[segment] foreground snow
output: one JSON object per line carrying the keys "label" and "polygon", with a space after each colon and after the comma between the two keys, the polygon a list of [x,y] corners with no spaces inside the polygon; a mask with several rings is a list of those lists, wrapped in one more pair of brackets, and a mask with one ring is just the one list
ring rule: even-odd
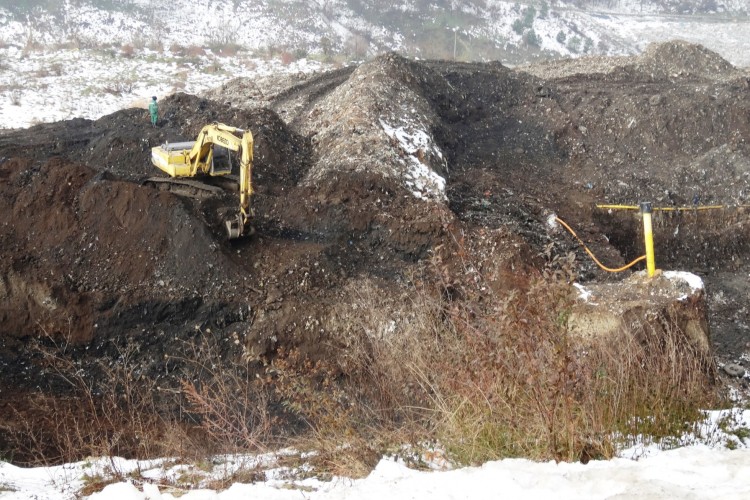
{"label": "foreground snow", "polygon": [[[481,466],[450,470],[437,454],[431,456],[427,464],[443,469],[430,471],[409,469],[399,458],[384,458],[365,479],[334,478],[331,482],[314,479],[288,479],[304,469],[273,468],[277,458],[288,452],[251,457],[234,457],[218,459],[213,472],[201,472],[200,468],[167,460],[139,461],[116,459],[100,459],[53,467],[24,469],[0,462],[0,498],[10,500],[43,500],[78,498],[77,492],[93,478],[109,478],[113,470],[130,479],[109,485],[89,498],[100,500],[163,500],[179,498],[184,500],[297,499],[380,499],[539,498],[572,499],[642,498],[659,499],[686,498],[750,498],[750,481],[745,477],[750,466],[750,439],[750,410],[707,411],[705,420],[692,433],[675,440],[674,444],[683,447],[661,452],[657,446],[640,443],[621,452],[621,457],[607,461],[592,461],[587,464],[576,463],[534,462],[523,459],[509,459],[487,463]],[[221,492],[204,489],[186,490],[179,478],[204,474],[206,481],[231,475],[241,468],[264,472],[266,480],[252,484],[236,483]]]}
{"label": "foreground snow", "polygon": [[[196,490],[163,494],[157,484],[147,483],[137,486],[129,482],[111,484],[90,499],[149,500],[180,498],[186,500],[218,499],[227,500],[255,498],[270,499],[388,499],[530,498],[583,499],[630,498],[670,499],[675,498],[750,498],[750,485],[745,476],[750,467],[750,449],[716,451],[702,444],[668,451],[637,461],[621,458],[608,461],[593,461],[585,465],[578,463],[537,463],[522,459],[511,459],[487,463],[482,466],[439,472],[416,471],[393,459],[383,459],[367,478],[359,480],[337,478],[329,482],[310,480],[294,482],[274,481],[252,484],[235,484],[225,491]],[[52,483],[73,485],[78,482],[70,477],[76,466],[41,469],[19,469],[6,464],[0,467],[0,496],[4,499],[46,499],[61,498],[60,491]],[[71,498],[74,494],[69,490],[62,498]]]}

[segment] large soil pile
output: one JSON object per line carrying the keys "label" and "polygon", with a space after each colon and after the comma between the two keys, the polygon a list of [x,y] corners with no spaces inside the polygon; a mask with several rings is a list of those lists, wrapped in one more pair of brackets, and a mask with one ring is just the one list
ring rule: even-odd
{"label": "large soil pile", "polygon": [[[653,202],[656,206],[741,205],[750,203],[750,111],[748,76],[703,48],[676,42],[654,47],[641,57],[567,61],[513,71],[499,64],[411,61],[390,53],[360,66],[295,80],[291,85],[236,80],[204,98],[178,94],[162,101],[163,122],[152,129],[143,110],[124,110],[96,121],[74,120],[0,134],[0,236],[4,257],[0,263],[0,388],[6,412],[12,396],[45,383],[45,375],[28,360],[26,345],[31,337],[65,338],[82,359],[111,355],[108,345],[139,342],[144,372],[168,378],[164,353],[179,350],[186,340],[210,330],[217,338],[240,339],[232,348],[262,362],[281,348],[295,348],[312,357],[335,356],[338,343],[333,317],[361,314],[352,305],[358,289],[376,289],[395,326],[417,274],[427,282],[480,269],[493,290],[521,287],[540,266],[540,256],[551,243],[555,252],[575,251],[581,280],[618,279],[597,269],[569,235],[549,232],[544,221],[553,212],[573,226],[601,259],[615,266],[642,254],[638,221],[631,213],[596,210],[595,204]],[[742,299],[748,295],[750,226],[745,208],[727,210],[656,213],[658,266],[701,273],[713,293],[712,326],[718,354],[728,360],[745,353],[750,315]],[[193,140],[202,126],[215,120],[251,130],[255,137],[255,236],[236,242],[225,241],[221,220],[238,205],[235,194],[206,199],[184,198],[140,184],[156,172],[150,163],[150,148],[165,141]]]}

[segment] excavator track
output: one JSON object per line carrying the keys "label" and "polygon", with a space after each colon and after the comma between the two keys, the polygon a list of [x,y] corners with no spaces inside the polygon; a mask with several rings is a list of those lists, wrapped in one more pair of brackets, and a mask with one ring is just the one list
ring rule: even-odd
{"label": "excavator track", "polygon": [[210,183],[194,180],[182,179],[167,177],[153,177],[146,179],[141,183],[144,185],[148,185],[160,190],[167,190],[177,195],[200,199],[215,196],[220,196],[227,191],[236,190],[239,183],[237,176],[227,175],[227,176],[208,178],[211,182]]}

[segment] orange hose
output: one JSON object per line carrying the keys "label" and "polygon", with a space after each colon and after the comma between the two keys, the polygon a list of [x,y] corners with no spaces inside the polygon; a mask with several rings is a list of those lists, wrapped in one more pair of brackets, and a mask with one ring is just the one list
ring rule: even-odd
{"label": "orange hose", "polygon": [[602,270],[614,273],[621,272],[628,269],[638,262],[647,259],[645,254],[637,258],[628,264],[622,267],[614,269],[603,265],[589,249],[568,224],[567,224],[559,218],[555,216],[555,220],[567,229],[577,240],[587,253]]}

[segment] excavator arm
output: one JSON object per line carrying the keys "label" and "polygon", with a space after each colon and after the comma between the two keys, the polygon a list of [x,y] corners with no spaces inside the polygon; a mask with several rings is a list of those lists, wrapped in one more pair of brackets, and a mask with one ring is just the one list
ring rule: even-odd
{"label": "excavator arm", "polygon": [[[239,178],[240,209],[236,218],[225,221],[229,239],[237,238],[245,234],[252,212],[250,208],[250,197],[254,194],[251,180],[253,159],[253,137],[252,132],[220,124],[216,124],[212,126],[204,127],[204,131],[210,127],[204,142],[212,144],[207,148],[205,144],[196,152],[200,155],[207,154],[212,155],[213,145],[217,144],[234,151],[240,151]],[[197,151],[197,141],[193,151]],[[236,134],[242,134],[239,139]],[[206,148],[211,152],[206,153]]]}

